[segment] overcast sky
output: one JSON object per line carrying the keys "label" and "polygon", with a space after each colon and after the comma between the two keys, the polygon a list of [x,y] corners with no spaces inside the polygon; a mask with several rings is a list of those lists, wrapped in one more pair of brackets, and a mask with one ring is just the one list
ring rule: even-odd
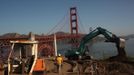
{"label": "overcast sky", "polygon": [[100,26],[118,35],[124,35],[133,34],[134,32],[134,0],[0,0],[0,35],[7,33],[11,33],[14,32],[22,34],[26,34],[32,31],[33,33],[42,34],[42,33],[47,34],[65,15],[69,17],[69,8],[74,6],[78,8],[77,9],[81,23],[82,23],[84,31],[87,33],[88,33],[89,29],[89,27],[93,27],[93,29],[94,29],[99,26]]}

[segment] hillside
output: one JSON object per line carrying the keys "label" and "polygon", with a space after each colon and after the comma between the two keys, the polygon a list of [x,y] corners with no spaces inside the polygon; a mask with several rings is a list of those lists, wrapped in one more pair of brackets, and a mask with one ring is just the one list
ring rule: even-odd
{"label": "hillside", "polygon": [[[5,33],[7,34],[0,35],[1,38],[12,37],[22,37],[27,36],[27,34],[23,34],[15,33]],[[134,38],[134,34],[131,34],[123,36],[118,36],[121,37],[127,40],[130,39]],[[101,41],[105,40],[105,38],[101,36],[98,36],[94,39],[97,41]],[[61,32],[57,32],[54,34],[58,35],[65,35],[70,33],[63,32],[59,31]],[[43,34],[44,35],[40,34],[34,34],[37,36],[46,36]],[[82,34],[82,36],[85,35],[87,34]],[[50,36],[53,35],[53,34],[50,34]]]}

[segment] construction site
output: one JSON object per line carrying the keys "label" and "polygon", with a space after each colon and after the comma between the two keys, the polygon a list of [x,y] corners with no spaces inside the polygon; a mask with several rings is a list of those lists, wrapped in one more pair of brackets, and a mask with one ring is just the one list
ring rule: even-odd
{"label": "construction site", "polygon": [[[106,29],[102,27],[98,27],[92,30],[87,34],[85,34],[79,33],[79,28],[77,8],[76,7],[72,7],[69,12],[71,13],[69,14],[70,20],[70,33],[61,33],[63,32],[56,33],[52,33],[48,35],[35,35],[35,34],[31,32],[27,35],[20,35],[0,37],[0,50],[5,50],[6,50],[6,55],[2,56],[3,51],[1,51],[0,62],[0,75],[134,75],[134,59],[127,56],[127,54],[125,48],[126,47],[125,42],[125,38],[122,38],[107,29]],[[103,59],[96,59],[92,56],[90,54],[90,48],[91,44],[94,44],[98,38],[96,38],[100,35],[104,36],[103,37],[103,42],[110,43],[114,44],[117,53],[115,56],[111,56],[107,58]],[[62,53],[58,52],[57,46],[57,42],[60,43],[61,41],[66,43],[64,46],[62,42],[61,50],[63,50],[66,52]]]}

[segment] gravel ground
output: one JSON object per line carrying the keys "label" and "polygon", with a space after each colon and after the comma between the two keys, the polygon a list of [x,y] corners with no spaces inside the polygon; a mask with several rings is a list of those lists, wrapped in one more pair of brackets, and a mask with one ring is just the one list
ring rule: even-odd
{"label": "gravel ground", "polygon": [[[96,75],[134,75],[134,62],[126,62],[110,61],[96,61],[96,60],[92,62],[90,61],[83,61],[76,63],[78,62],[74,62],[77,64],[73,65],[74,67],[73,71],[75,72],[67,72],[70,71],[72,66],[71,65],[71,64],[66,61],[64,62],[62,66],[61,73],[60,75],[93,75],[91,74]],[[45,59],[45,62],[47,70],[46,71],[44,75],[59,75],[59,74],[56,69],[57,69],[56,65],[53,63],[55,62],[49,59]],[[4,75],[3,70],[0,70],[0,75]],[[38,73],[37,75],[39,75]]]}

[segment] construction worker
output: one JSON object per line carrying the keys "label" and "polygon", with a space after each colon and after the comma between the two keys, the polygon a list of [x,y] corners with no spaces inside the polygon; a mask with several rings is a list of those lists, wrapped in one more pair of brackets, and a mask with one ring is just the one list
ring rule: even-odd
{"label": "construction worker", "polygon": [[61,69],[63,61],[63,56],[62,58],[61,54],[58,54],[57,58],[56,56],[56,61],[57,71],[58,69],[60,73]]}

